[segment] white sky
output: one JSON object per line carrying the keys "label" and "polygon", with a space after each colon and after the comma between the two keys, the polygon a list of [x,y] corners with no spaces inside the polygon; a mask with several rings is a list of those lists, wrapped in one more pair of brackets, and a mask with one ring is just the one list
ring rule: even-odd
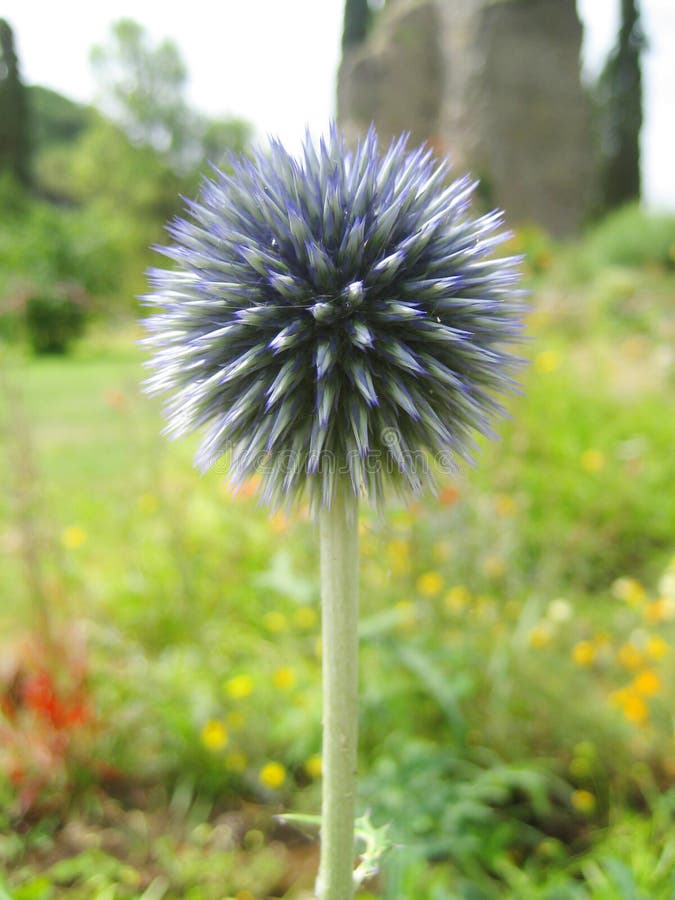
{"label": "white sky", "polygon": [[[339,59],[343,0],[195,0],[173,4],[163,0],[61,0],[3,0],[1,14],[13,27],[24,81],[47,85],[75,99],[93,101],[95,88],[87,58],[92,45],[104,41],[113,20],[128,16],[142,23],[154,38],[170,37],[177,43],[191,74],[191,100],[198,109],[216,115],[235,114],[251,120],[260,136],[275,134],[291,145],[298,145],[306,126],[321,132],[334,112],[335,80]],[[644,62],[645,98],[645,124],[642,137],[644,195],[649,206],[675,208],[675,0],[642,0],[643,20],[650,46]],[[597,72],[614,38],[620,0],[578,0],[578,8],[585,25],[584,64],[587,72]]]}

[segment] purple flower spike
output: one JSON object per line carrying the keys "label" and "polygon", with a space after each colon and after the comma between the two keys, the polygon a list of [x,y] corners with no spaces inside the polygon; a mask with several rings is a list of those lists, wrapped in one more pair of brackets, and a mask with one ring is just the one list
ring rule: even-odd
{"label": "purple flower spike", "polygon": [[435,162],[425,146],[409,153],[404,136],[380,155],[374,130],[351,153],[334,127],[316,148],[308,136],[300,159],[293,158],[277,141],[250,159],[233,159],[231,175],[218,171],[204,183],[199,199],[168,227],[173,243],[160,250],[177,266],[151,272],[153,291],[144,301],[154,309],[146,324],[154,372],[146,384],[151,392],[168,393],[168,432],[177,435],[204,427],[204,436],[195,461],[203,471],[226,456],[234,483],[260,471],[265,501],[276,507],[294,501],[307,486],[314,503],[330,505],[340,473],[349,475],[354,492],[380,504],[388,481],[403,492],[418,492],[433,475],[420,461],[430,456],[470,459],[475,433],[490,434],[492,418],[504,413],[496,395],[514,387],[513,375],[520,361],[508,351],[520,338],[523,303],[515,257],[494,258],[494,248],[510,235],[501,231],[501,212],[472,218],[469,201],[476,185],[466,177],[449,183],[447,165]]}

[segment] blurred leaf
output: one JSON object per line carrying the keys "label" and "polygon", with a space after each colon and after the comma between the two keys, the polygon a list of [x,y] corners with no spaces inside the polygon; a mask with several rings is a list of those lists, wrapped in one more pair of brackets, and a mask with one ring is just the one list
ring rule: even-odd
{"label": "blurred leaf", "polygon": [[307,604],[315,598],[317,590],[316,580],[302,576],[295,571],[291,555],[287,550],[280,550],[274,554],[268,569],[254,577],[254,583],[257,588],[276,592],[300,604]]}
{"label": "blurred leaf", "polygon": [[609,857],[603,861],[603,865],[609,875],[612,886],[620,892],[616,895],[623,900],[649,900],[638,889],[634,879],[630,871],[623,862],[613,857]]}
{"label": "blurred leaf", "polygon": [[401,661],[419,680],[421,685],[436,702],[443,711],[455,737],[459,741],[463,740],[467,729],[467,724],[460,705],[461,700],[471,692],[472,685],[471,678],[465,672],[457,671],[451,678],[437,666],[427,654],[408,644],[397,644],[393,646],[395,653]]}

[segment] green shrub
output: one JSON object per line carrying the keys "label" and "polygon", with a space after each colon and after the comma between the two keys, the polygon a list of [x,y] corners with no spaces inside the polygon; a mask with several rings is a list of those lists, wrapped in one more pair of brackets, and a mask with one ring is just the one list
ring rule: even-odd
{"label": "green shrub", "polygon": [[550,802],[554,779],[540,771],[532,760],[522,765],[505,764],[488,750],[458,748],[428,740],[414,740],[400,733],[393,736],[360,787],[375,820],[389,823],[393,841],[425,859],[450,859],[459,871],[476,876],[495,869],[496,861],[507,852],[529,853],[542,840],[542,833],[531,822],[532,814],[543,816],[550,812]]}
{"label": "green shrub", "polygon": [[24,321],[23,312],[23,303],[22,298],[14,293],[3,291],[0,286],[0,342],[5,341],[11,343],[16,342],[22,338]]}
{"label": "green shrub", "polygon": [[35,353],[64,353],[68,351],[73,341],[82,334],[85,324],[85,308],[82,299],[72,293],[57,291],[30,296],[26,302],[25,319],[28,338]]}
{"label": "green shrub", "polygon": [[643,267],[656,266],[668,269],[675,267],[675,216],[666,214],[651,214],[636,205],[627,205],[610,214],[591,229],[583,248],[584,261],[593,269],[608,266]]}

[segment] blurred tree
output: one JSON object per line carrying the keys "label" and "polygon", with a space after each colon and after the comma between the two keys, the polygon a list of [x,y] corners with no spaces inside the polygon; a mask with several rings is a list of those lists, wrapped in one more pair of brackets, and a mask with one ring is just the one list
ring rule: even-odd
{"label": "blurred tree", "polygon": [[113,25],[108,43],[94,47],[91,52],[91,60],[101,85],[103,110],[119,123],[133,142],[150,147],[166,155],[178,169],[186,166],[186,151],[189,144],[192,116],[186,101],[187,70],[176,45],[167,38],[154,47],[142,25],[130,19],[121,19]]}
{"label": "blurred tree", "polygon": [[344,16],[342,40],[342,50],[352,49],[365,41],[371,24],[372,12],[368,0],[346,0]]}
{"label": "blurred tree", "polygon": [[30,114],[32,141],[32,179],[37,192],[46,199],[61,205],[71,203],[74,198],[69,191],[73,152],[78,140],[92,124],[96,114],[92,108],[75,102],[48,88],[40,86],[30,86],[26,89]]}
{"label": "blurred tree", "polygon": [[92,116],[91,108],[72,100],[49,88],[37,85],[27,86],[27,98],[32,129],[32,143],[36,153],[49,147],[73,142],[84,132],[91,122]]}
{"label": "blurred tree", "polygon": [[250,145],[253,137],[253,129],[248,121],[237,118],[206,120],[201,141],[203,150],[203,155],[205,159],[216,164],[220,165],[228,151],[238,154],[244,153]]}
{"label": "blurred tree", "polygon": [[80,204],[120,211],[137,221],[156,222],[157,225],[177,211],[179,194],[183,187],[181,179],[157,150],[150,146],[133,144],[121,128],[99,114],[71,149],[68,188],[70,195]]}
{"label": "blurred tree", "polygon": [[174,42],[166,39],[157,45],[152,44],[143,26],[130,19],[123,19],[113,25],[109,40],[105,45],[94,47],[90,56],[101,86],[102,108],[123,128],[132,143],[156,150],[178,173],[192,175],[208,158],[217,162],[229,148],[239,153],[248,145],[252,132],[250,126],[241,119],[211,120],[190,108],[186,94],[188,75],[186,67]]}
{"label": "blurred tree", "polygon": [[27,185],[30,180],[30,148],[28,107],[25,89],[21,81],[17,57],[14,46],[14,36],[10,26],[6,20],[0,18],[0,172],[8,171],[21,183]]}
{"label": "blurred tree", "polygon": [[596,96],[599,137],[601,209],[605,211],[640,197],[640,134],[642,123],[642,96],[641,55],[645,42],[640,22],[639,0],[621,0],[621,23],[616,47],[612,51],[598,81]]}

